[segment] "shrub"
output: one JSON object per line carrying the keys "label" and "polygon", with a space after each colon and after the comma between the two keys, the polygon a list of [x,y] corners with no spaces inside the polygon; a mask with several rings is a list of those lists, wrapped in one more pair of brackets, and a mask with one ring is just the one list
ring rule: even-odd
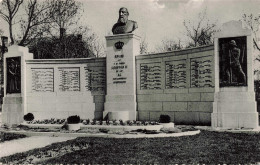
{"label": "shrub", "polygon": [[80,123],[80,117],[76,115],[74,116],[69,116],[67,119],[68,124],[76,124]]}
{"label": "shrub", "polygon": [[22,134],[7,133],[1,132],[0,135],[0,143],[3,142],[12,140],[21,138],[25,138],[27,136]]}
{"label": "shrub", "polygon": [[27,113],[29,114],[24,115],[24,120],[26,121],[30,121],[34,120],[34,115],[31,113]]}
{"label": "shrub", "polygon": [[160,117],[159,122],[162,123],[170,123],[171,119],[169,115],[160,115]]}

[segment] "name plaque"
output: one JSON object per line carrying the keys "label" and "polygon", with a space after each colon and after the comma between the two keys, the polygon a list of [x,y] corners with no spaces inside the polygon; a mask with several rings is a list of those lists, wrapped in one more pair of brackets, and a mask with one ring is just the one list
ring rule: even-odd
{"label": "name plaque", "polygon": [[86,77],[85,78],[86,85],[85,83],[85,89],[88,91],[105,91],[106,81],[106,68],[104,67],[84,67]]}
{"label": "name plaque", "polygon": [[118,55],[114,55],[114,60],[115,60],[111,68],[111,70],[115,72],[115,76],[113,78],[113,84],[125,84],[127,79],[127,77],[123,76],[124,72],[127,68],[128,67],[124,61],[124,55],[122,54]]}
{"label": "name plaque", "polygon": [[76,67],[64,67],[62,68],[58,68],[59,76],[60,74],[60,79],[59,90],[62,91],[80,91],[80,68]]}
{"label": "name plaque", "polygon": [[31,68],[32,78],[32,92],[53,92],[54,90],[54,69],[52,68]]}
{"label": "name plaque", "polygon": [[186,71],[186,60],[180,60],[178,61],[168,61],[165,63],[166,67],[166,89],[179,88],[186,88]]}
{"label": "name plaque", "polygon": [[160,86],[162,85],[161,80],[161,63],[142,63],[144,64],[140,64],[140,69],[141,67],[140,74],[140,86],[141,90],[148,90],[159,89],[163,88]]}
{"label": "name plaque", "polygon": [[190,64],[191,62],[191,87],[214,87],[213,80],[212,63],[212,56],[205,56],[207,57],[203,57],[195,58],[191,59]]}

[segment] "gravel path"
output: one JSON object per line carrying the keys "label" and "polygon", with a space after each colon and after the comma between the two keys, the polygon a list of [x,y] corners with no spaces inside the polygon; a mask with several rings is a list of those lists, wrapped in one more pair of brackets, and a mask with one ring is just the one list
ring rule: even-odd
{"label": "gravel path", "polygon": [[11,155],[16,153],[28,151],[33,149],[38,148],[44,147],[53,143],[61,142],[74,139],[77,137],[57,137],[39,136],[32,136],[34,137],[29,137],[15,140],[9,141],[3,142],[5,143],[0,143],[0,158],[2,157]]}

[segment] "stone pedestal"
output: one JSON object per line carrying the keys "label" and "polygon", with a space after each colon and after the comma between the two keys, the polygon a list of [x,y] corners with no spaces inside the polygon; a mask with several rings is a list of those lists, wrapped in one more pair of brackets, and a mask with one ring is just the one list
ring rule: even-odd
{"label": "stone pedestal", "polygon": [[[233,128],[257,128],[259,123],[258,119],[258,115],[256,106],[254,87],[253,72],[252,39],[251,30],[242,28],[242,22],[238,21],[231,21],[224,24],[222,30],[216,34],[214,39],[215,55],[215,96],[213,106],[213,112],[211,116],[211,121],[212,127]],[[226,80],[223,76],[225,71],[225,67],[220,66],[225,64],[223,58],[229,57],[227,53],[225,54],[223,50],[225,47],[224,41],[228,42],[232,40],[236,41],[236,45],[237,49],[241,50],[240,55],[240,64],[246,76],[246,83],[242,85],[232,81],[236,81],[231,78],[229,84],[224,81]],[[231,68],[233,72],[237,72],[239,69]],[[245,58],[241,61],[241,56]],[[221,39],[222,44],[219,43]],[[231,63],[233,61],[228,61]]]}
{"label": "stone pedestal", "polygon": [[22,97],[18,96],[19,95],[15,96],[14,95],[10,97],[4,97],[3,100],[2,110],[3,108],[2,115],[2,123],[9,125],[16,124],[20,124],[23,120],[23,114],[24,116],[23,110]]}
{"label": "stone pedestal", "polygon": [[255,93],[253,92],[248,92],[247,93],[246,88],[241,87],[243,88],[228,88],[222,89],[219,92],[215,93],[215,100],[213,104],[212,122],[212,126],[214,127],[235,128],[257,128],[258,126],[258,114],[256,110]]}
{"label": "stone pedestal", "polygon": [[134,34],[130,33],[131,34],[124,34],[109,36],[106,37],[107,45],[107,58],[106,62],[107,82],[107,91],[103,117],[109,117],[109,119],[118,120],[120,119],[125,120],[136,120],[136,77],[135,56],[140,53],[140,38]]}
{"label": "stone pedestal", "polygon": [[[26,90],[26,69],[25,60],[29,59],[33,59],[33,54],[32,54],[28,52],[28,48],[15,45],[8,47],[8,52],[4,54],[4,95],[2,109],[2,123],[8,125],[19,124],[23,121],[23,117],[26,112],[24,111],[26,108],[25,92]],[[15,85],[16,85],[15,89],[11,89],[10,84],[14,84],[14,81],[16,81]],[[15,63],[14,64],[13,68],[10,68],[10,63],[11,65],[13,61]],[[15,71],[15,76],[11,77],[10,78],[10,74],[12,75]],[[7,60],[10,61],[7,66]]]}

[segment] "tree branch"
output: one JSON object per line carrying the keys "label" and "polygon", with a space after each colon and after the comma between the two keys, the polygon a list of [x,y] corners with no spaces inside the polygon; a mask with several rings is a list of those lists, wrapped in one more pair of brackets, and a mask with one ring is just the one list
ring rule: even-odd
{"label": "tree branch", "polygon": [[253,42],[256,47],[259,52],[260,50],[260,49],[254,38],[253,37]]}

